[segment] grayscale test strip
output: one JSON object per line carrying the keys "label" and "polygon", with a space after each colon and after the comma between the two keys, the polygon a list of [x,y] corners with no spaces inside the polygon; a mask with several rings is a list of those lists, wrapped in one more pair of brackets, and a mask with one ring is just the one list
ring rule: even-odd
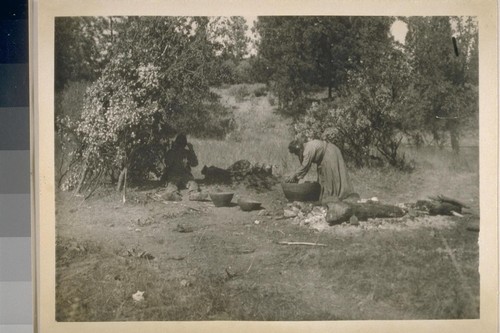
{"label": "grayscale test strip", "polygon": [[27,1],[17,0],[10,0],[1,4],[0,25],[0,333],[25,333],[33,331],[32,318],[31,236],[30,211],[30,192],[29,109],[28,38]]}

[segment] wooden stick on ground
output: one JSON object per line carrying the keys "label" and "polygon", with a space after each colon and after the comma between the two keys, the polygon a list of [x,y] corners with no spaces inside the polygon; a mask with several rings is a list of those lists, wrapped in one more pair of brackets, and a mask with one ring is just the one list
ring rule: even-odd
{"label": "wooden stick on ground", "polygon": [[317,246],[328,246],[325,244],[318,243],[304,242],[293,242],[281,241],[277,243],[281,245],[300,245]]}
{"label": "wooden stick on ground", "polygon": [[438,195],[438,197],[441,201],[448,202],[454,204],[456,204],[465,208],[467,208],[469,209],[470,207],[464,203],[458,200],[448,197],[447,197],[443,195]]}
{"label": "wooden stick on ground", "polygon": [[451,214],[458,217],[462,217],[461,218],[465,216],[457,212],[453,211],[451,211]]}
{"label": "wooden stick on ground", "polygon": [[359,221],[365,221],[369,218],[393,218],[405,216],[405,211],[399,207],[395,206],[376,203],[360,203],[338,202],[330,202],[325,204],[328,210],[326,216],[326,220],[330,225],[339,224],[349,221],[354,214]]}

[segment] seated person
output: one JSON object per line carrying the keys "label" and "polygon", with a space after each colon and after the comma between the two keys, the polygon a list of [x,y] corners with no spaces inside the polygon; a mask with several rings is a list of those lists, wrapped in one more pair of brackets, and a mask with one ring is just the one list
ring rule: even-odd
{"label": "seated person", "polygon": [[193,148],[192,144],[188,142],[185,134],[181,133],[177,135],[177,136],[170,150],[166,153],[165,160],[165,170],[162,179],[166,181],[167,189],[174,191],[187,188],[191,191],[198,191],[199,188],[191,172],[191,168],[198,166],[198,160]]}

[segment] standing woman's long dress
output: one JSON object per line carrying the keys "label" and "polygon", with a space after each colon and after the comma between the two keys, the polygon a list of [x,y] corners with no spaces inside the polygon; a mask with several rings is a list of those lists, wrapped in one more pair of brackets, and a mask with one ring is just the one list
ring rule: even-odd
{"label": "standing woman's long dress", "polygon": [[317,140],[313,140],[304,144],[303,158],[301,168],[295,173],[296,179],[302,179],[308,172],[313,162],[317,165],[318,181],[321,186],[321,191],[320,202],[329,197],[338,197],[341,201],[355,193],[349,179],[344,161],[341,152],[338,147],[333,144],[323,141]]}

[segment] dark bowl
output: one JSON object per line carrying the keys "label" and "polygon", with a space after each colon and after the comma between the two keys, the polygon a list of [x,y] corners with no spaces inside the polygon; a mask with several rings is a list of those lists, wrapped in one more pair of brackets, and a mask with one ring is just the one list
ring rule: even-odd
{"label": "dark bowl", "polygon": [[288,201],[292,202],[295,201],[304,201],[313,202],[319,200],[321,190],[321,186],[316,182],[307,182],[303,183],[281,183],[284,194]]}
{"label": "dark bowl", "polygon": [[231,201],[234,195],[234,193],[224,192],[220,192],[222,193],[210,193],[210,197],[212,201],[216,207],[225,207],[230,206]]}
{"label": "dark bowl", "polygon": [[239,205],[241,210],[244,211],[250,211],[260,209],[262,203],[248,199],[239,199],[238,201],[238,205]]}

